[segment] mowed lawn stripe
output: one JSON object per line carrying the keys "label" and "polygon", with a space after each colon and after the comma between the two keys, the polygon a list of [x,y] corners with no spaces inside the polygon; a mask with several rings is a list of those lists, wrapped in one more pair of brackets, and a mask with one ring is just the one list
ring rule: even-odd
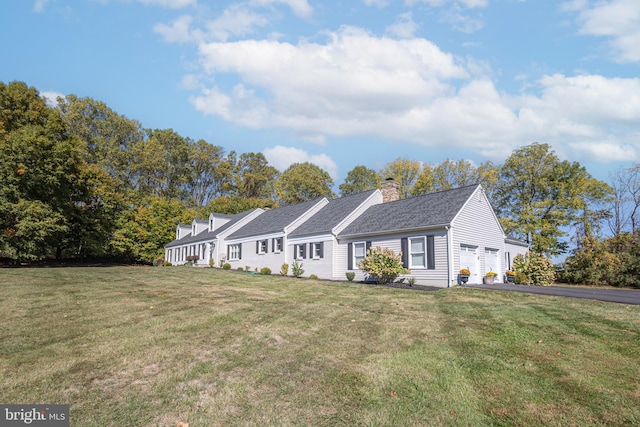
{"label": "mowed lawn stripe", "polygon": [[3,326],[0,336],[0,395],[5,403],[70,403],[72,425],[95,426],[145,425],[171,426],[182,420],[192,426],[247,425],[640,425],[640,307],[602,302],[457,288],[427,293],[356,284],[264,276],[208,268],[82,267],[1,269],[0,321]]}

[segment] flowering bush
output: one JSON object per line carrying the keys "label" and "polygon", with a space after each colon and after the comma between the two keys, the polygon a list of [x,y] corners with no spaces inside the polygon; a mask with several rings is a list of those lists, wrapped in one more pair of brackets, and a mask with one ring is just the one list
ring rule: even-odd
{"label": "flowering bush", "polygon": [[516,273],[516,282],[523,284],[547,286],[552,284],[555,279],[555,267],[550,259],[540,253],[528,252],[524,255],[517,255],[514,259],[513,265]]}
{"label": "flowering bush", "polygon": [[506,270],[505,274],[508,276],[515,276],[515,272],[511,270]]}
{"label": "flowering bush", "polygon": [[496,277],[497,275],[497,273],[492,271],[490,271],[485,274],[486,277]]}
{"label": "flowering bush", "polygon": [[462,268],[464,269],[461,269],[459,274],[462,275],[468,275],[466,276],[470,275],[470,270],[466,268]]}
{"label": "flowering bush", "polygon": [[366,257],[358,262],[358,267],[370,275],[374,277],[377,283],[381,284],[392,283],[400,274],[407,274],[410,272],[404,267],[401,259],[402,253],[396,254],[393,250],[386,248],[376,247],[368,250]]}
{"label": "flowering bush", "polygon": [[199,260],[199,256],[197,255],[190,255],[186,257],[186,260],[189,261],[195,261]]}

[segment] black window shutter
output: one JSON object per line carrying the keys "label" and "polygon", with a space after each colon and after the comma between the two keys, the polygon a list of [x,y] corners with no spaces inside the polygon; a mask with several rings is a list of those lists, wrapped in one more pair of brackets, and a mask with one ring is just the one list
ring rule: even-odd
{"label": "black window shutter", "polygon": [[349,243],[348,246],[348,270],[353,270],[353,243]]}
{"label": "black window shutter", "polygon": [[366,241],[365,246],[365,256],[369,255],[368,254],[368,252],[372,245],[372,242],[370,241]]}
{"label": "black window shutter", "polygon": [[256,254],[260,253],[259,252],[260,245],[260,241],[256,241]]}
{"label": "black window shutter", "polygon": [[320,247],[320,255],[319,253],[320,258],[323,258],[324,254],[324,242],[321,242],[319,243]]}
{"label": "black window shutter", "polygon": [[272,252],[275,252],[276,250],[276,242],[275,244],[276,239],[274,238],[272,238]]}
{"label": "black window shutter", "polygon": [[434,241],[434,237],[435,236],[431,235],[427,237],[427,269],[435,269],[435,260]]}
{"label": "black window shutter", "polygon": [[302,256],[303,259],[306,259],[306,244],[301,244],[303,245],[299,245],[301,246]]}
{"label": "black window shutter", "polygon": [[228,245],[227,248],[227,261],[230,257],[230,245]]}
{"label": "black window shutter", "polygon": [[402,238],[401,241],[402,262],[405,268],[409,268],[408,257],[408,239],[406,238]]}
{"label": "black window shutter", "polygon": [[242,245],[241,243],[237,246],[239,246],[239,252],[238,250],[239,256],[238,254],[238,259],[242,259]]}

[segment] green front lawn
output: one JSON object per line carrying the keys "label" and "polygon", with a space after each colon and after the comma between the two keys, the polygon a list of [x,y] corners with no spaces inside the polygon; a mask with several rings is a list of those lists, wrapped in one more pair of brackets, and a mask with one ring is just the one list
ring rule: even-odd
{"label": "green front lawn", "polygon": [[408,291],[351,283],[340,283],[257,275],[206,268],[99,267],[91,268],[62,268],[0,269],[0,403],[70,403],[72,426],[175,426],[178,421],[190,422],[190,427],[239,425],[380,426],[512,425],[529,426],[640,425],[640,307],[592,301],[463,288],[445,289],[435,292]]}

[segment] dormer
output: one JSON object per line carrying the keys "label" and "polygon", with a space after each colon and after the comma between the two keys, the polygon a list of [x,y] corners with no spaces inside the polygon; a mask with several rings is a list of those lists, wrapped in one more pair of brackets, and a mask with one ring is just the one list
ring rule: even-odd
{"label": "dormer", "polygon": [[211,213],[209,217],[208,228],[208,232],[212,232],[218,229],[225,224],[230,221],[230,216],[216,213]]}
{"label": "dormer", "polygon": [[191,230],[191,232],[192,236],[196,236],[202,232],[207,230],[208,226],[208,222],[206,220],[194,219],[192,223]]}
{"label": "dormer", "polygon": [[192,230],[192,226],[184,224],[178,224],[176,228],[176,240],[177,240],[181,239],[190,234],[191,234]]}

